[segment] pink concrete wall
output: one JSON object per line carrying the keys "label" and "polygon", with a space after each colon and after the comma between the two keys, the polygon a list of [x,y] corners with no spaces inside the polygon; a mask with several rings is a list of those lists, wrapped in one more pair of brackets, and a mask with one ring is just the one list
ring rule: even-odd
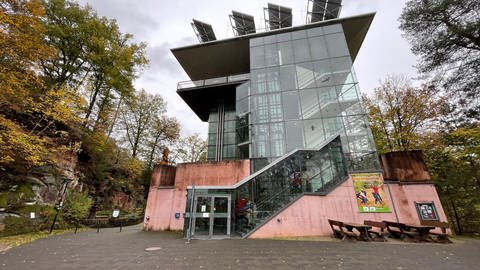
{"label": "pink concrete wall", "polygon": [[[433,184],[419,184],[411,185],[385,184],[383,188],[389,202],[392,213],[359,213],[354,191],[353,182],[350,178],[326,196],[304,196],[294,203],[252,234],[249,238],[265,238],[295,236],[327,236],[333,234],[327,220],[332,219],[348,222],[363,223],[364,220],[388,220],[395,221],[396,219],[392,202],[392,197],[400,222],[419,224],[420,222],[415,207],[414,201],[433,201],[437,209],[441,221],[446,221],[446,217]],[[392,195],[388,190],[389,185]]]}
{"label": "pink concrete wall", "polygon": [[[183,214],[186,206],[186,187],[194,184],[198,186],[228,185],[232,185],[249,175],[250,169],[250,165],[249,160],[237,160],[233,161],[209,162],[178,164],[175,176],[175,186],[171,188],[158,187],[159,180],[161,176],[161,170],[156,167],[152,175],[151,185],[148,196],[144,222],[144,228],[147,230],[183,230],[184,224]],[[175,213],[180,213],[180,218],[175,219]]]}

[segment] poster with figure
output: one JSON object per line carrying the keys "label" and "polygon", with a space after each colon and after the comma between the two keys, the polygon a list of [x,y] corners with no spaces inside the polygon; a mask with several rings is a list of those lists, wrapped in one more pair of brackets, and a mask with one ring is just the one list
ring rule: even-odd
{"label": "poster with figure", "polygon": [[383,178],[381,173],[360,173],[356,174],[351,175],[355,192],[355,196],[357,201],[358,208],[360,213],[382,213],[391,212],[386,195],[383,188]]}
{"label": "poster with figure", "polygon": [[432,202],[417,202],[415,203],[416,205],[417,211],[421,220],[439,220],[434,203]]}

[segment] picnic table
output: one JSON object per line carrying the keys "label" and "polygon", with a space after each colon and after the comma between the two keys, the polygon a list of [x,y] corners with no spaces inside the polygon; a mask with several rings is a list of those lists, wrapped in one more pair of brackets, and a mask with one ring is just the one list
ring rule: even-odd
{"label": "picnic table", "polygon": [[372,239],[369,234],[369,230],[373,227],[372,226],[363,224],[351,223],[343,223],[345,227],[348,231],[353,232],[353,229],[357,230],[360,234],[357,237],[357,239],[364,241],[368,241],[372,240]]}
{"label": "picnic table", "polygon": [[418,232],[418,233],[415,238],[416,240],[428,242],[433,241],[433,240],[430,236],[429,231],[435,229],[435,227],[433,226],[422,225],[412,224],[403,224],[404,228],[409,231],[415,230],[414,231]]}

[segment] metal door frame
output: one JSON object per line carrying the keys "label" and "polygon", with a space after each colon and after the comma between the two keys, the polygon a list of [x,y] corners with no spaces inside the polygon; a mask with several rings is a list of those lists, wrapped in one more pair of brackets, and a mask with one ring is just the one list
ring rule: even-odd
{"label": "metal door frame", "polygon": [[193,238],[200,239],[205,239],[204,236],[197,237],[195,234],[196,222],[196,218],[198,197],[210,197],[211,201],[211,205],[209,215],[209,232],[207,238],[208,239],[216,238],[213,234],[213,230],[215,215],[215,198],[228,198],[227,215],[227,235],[218,235],[219,238],[230,238],[231,232],[231,194],[194,194],[193,216],[192,225],[191,230],[192,230],[191,234]]}

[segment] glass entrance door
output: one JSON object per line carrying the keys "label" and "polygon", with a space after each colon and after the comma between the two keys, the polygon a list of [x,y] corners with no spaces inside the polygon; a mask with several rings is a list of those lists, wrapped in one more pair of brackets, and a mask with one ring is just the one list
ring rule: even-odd
{"label": "glass entrance door", "polygon": [[195,202],[194,207],[195,211],[194,216],[194,220],[192,236],[201,239],[223,238],[230,237],[231,207],[231,199],[230,195],[212,195],[199,195],[195,196]]}

